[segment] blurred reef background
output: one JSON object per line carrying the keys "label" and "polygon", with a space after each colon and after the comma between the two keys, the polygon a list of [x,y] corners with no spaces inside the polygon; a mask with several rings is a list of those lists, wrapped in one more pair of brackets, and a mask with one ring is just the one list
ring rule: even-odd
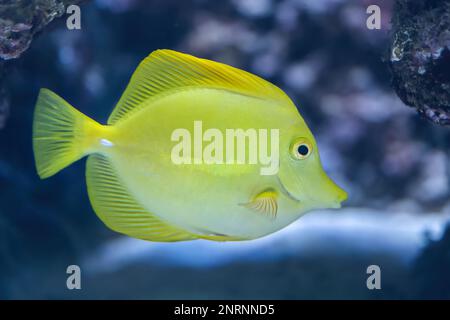
{"label": "blurred reef background", "polygon": [[[446,116],[450,105],[450,51],[449,8],[445,1],[427,1],[361,0],[188,0],[111,0],[77,1],[42,0],[0,2],[0,299],[48,299],[166,298],[190,299],[201,298],[229,299],[233,298],[316,299],[324,298],[359,299],[450,298],[450,134]],[[294,101],[316,137],[326,171],[351,195],[342,210],[311,213],[284,230],[259,240],[239,243],[216,243],[203,241],[169,244],[152,243],[122,237],[106,228],[94,214],[87,197],[83,159],[52,178],[41,181],[35,172],[31,141],[31,129],[34,104],[40,87],[47,87],[59,94],[84,113],[104,123],[119,98],[138,63],[152,51],[160,48],[168,48],[219,61],[247,70],[271,81],[287,92]],[[73,264],[81,265],[83,290],[68,291],[66,287],[66,267]],[[81,30],[67,30],[65,8],[73,2],[81,5]],[[366,268],[372,264],[380,265],[382,273],[382,290],[368,290]],[[373,4],[381,6],[381,30],[368,30],[366,8]],[[436,12],[440,14],[435,29],[423,27]],[[430,34],[439,34],[438,40],[429,42]],[[421,116],[403,103],[417,108]],[[404,28],[413,33],[404,38]]]}

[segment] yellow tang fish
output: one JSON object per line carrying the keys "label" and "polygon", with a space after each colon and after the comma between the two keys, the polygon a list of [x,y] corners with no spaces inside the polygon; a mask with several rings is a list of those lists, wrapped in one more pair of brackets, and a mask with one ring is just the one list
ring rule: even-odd
{"label": "yellow tang fish", "polygon": [[36,106],[33,127],[33,145],[37,170],[40,178],[47,178],[84,156],[88,156],[86,172],[87,187],[90,200],[97,215],[111,230],[141,239],[164,242],[203,239],[220,241],[253,239],[270,234],[288,225],[310,210],[321,208],[338,208],[347,196],[323,171],[314,137],[289,97],[276,86],[254,75],[227,65],[169,50],[156,50],[143,60],[133,75],[124,93],[105,125],[101,125],[78,111],[50,90],[41,89]]}

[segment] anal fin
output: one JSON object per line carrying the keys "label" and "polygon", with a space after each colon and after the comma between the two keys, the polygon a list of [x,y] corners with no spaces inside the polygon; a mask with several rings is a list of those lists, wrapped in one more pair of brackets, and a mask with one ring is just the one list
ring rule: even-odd
{"label": "anal fin", "polygon": [[115,231],[135,238],[152,241],[163,242],[169,242],[198,239],[197,236],[186,231],[170,225],[163,221],[158,217],[144,209],[130,194],[117,175],[114,168],[106,157],[98,154],[94,154],[88,157],[86,175],[88,193],[94,210],[100,219],[110,228]]}

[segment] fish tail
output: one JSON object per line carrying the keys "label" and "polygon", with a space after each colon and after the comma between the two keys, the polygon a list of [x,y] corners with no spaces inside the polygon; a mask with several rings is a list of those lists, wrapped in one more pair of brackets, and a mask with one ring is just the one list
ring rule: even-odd
{"label": "fish tail", "polygon": [[41,89],[39,95],[35,108],[33,124],[33,146],[36,166],[38,175],[43,179],[52,176],[75,161],[92,152],[94,141],[98,140],[99,132],[103,126],[88,117],[77,110],[63,99],[53,92],[47,89]]}

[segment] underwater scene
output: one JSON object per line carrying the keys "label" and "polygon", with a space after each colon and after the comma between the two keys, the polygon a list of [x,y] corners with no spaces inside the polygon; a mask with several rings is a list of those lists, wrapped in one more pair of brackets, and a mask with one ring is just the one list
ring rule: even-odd
{"label": "underwater scene", "polygon": [[433,0],[67,0],[0,0],[0,299],[359,299],[450,299],[450,2]]}

